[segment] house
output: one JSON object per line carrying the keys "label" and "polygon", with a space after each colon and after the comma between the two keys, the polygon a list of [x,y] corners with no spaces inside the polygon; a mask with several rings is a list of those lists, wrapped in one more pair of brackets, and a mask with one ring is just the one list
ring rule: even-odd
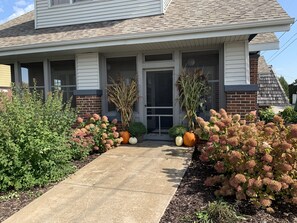
{"label": "house", "polygon": [[259,86],[258,97],[258,104],[260,108],[263,108],[273,106],[283,107],[288,106],[290,105],[289,100],[284,91],[275,73],[272,68],[272,66],[268,66],[265,60],[265,58],[261,56],[259,59],[258,64],[258,82]]}
{"label": "house", "polygon": [[11,73],[10,66],[6,65],[1,65],[0,63],[0,91],[6,91],[10,88],[11,84]]}
{"label": "house", "polygon": [[273,32],[288,31],[294,20],[288,16],[276,0],[235,0],[216,0],[212,1],[200,0],[111,0],[107,1],[95,0],[35,0],[35,10],[0,26],[0,63],[11,65],[13,82],[20,83],[25,79],[31,88],[35,79],[38,87],[46,93],[56,88],[64,90],[66,99],[75,94],[75,103],[80,113],[101,113],[116,117],[115,107],[107,102],[106,87],[109,83],[109,77],[116,78],[120,73],[128,82],[130,78],[138,78],[140,98],[135,109],[135,118],[147,125],[148,129],[159,132],[181,122],[183,115],[177,99],[178,93],[175,83],[183,67],[201,67],[208,76],[211,91],[208,98],[207,109],[226,108],[229,112],[242,114],[257,109],[257,83],[259,51],[278,48],[278,40],[271,37]]}
{"label": "house", "polygon": [[297,80],[295,80],[295,82],[289,85],[289,92],[290,102],[295,105],[297,102]]}

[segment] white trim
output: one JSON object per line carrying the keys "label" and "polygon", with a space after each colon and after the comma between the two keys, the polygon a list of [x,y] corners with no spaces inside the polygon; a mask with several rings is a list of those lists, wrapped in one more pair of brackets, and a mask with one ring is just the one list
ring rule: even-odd
{"label": "white trim", "polygon": [[252,52],[261,51],[274,50],[278,50],[279,48],[279,41],[275,42],[267,43],[249,44],[249,51]]}
{"label": "white trim", "polygon": [[246,84],[250,84],[250,65],[249,50],[248,41],[245,41],[245,50],[246,66]]}
{"label": "white trim", "polygon": [[0,56],[10,56],[8,55],[48,52],[68,50],[74,50],[90,48],[95,48],[112,46],[127,45],[161,42],[184,40],[208,38],[241,35],[248,35],[252,33],[263,33],[272,32],[287,31],[290,29],[290,25],[293,21],[293,19],[284,19],[280,20],[275,20],[263,22],[259,22],[240,24],[213,26],[197,29],[183,29],[170,31],[154,32],[143,34],[134,34],[114,36],[100,37],[77,40],[54,42],[47,43],[26,45],[14,47],[4,47],[0,48]]}
{"label": "white trim", "polygon": [[159,1],[161,2],[161,7],[160,5],[161,9],[161,13],[163,14],[165,12],[164,5],[164,0]]}

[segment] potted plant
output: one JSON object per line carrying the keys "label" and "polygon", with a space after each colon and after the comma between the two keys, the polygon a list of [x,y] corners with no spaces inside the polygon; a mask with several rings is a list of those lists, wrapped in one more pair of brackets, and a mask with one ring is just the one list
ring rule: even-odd
{"label": "potted plant", "polygon": [[185,69],[182,71],[176,84],[179,90],[179,99],[181,108],[185,109],[186,114],[184,119],[187,119],[188,123],[189,132],[186,132],[183,137],[184,144],[191,147],[195,145],[196,139],[195,135],[193,131],[195,127],[195,121],[197,117],[197,112],[199,109],[204,110],[204,105],[206,101],[206,96],[210,89],[208,83],[207,79],[203,72],[203,70],[199,68],[200,69]]}
{"label": "potted plant", "polygon": [[116,109],[120,112],[123,131],[119,133],[123,139],[122,143],[127,144],[129,140],[130,136],[129,132],[127,130],[128,126],[132,119],[133,111],[133,107],[136,102],[138,99],[138,90],[137,81],[133,79],[128,82],[126,81],[121,77],[116,81],[114,79],[110,78],[111,85],[107,87],[107,89],[108,101],[112,102],[116,107]]}
{"label": "potted plant", "polygon": [[177,146],[181,146],[183,143],[183,138],[184,134],[188,131],[187,130],[183,125],[176,125],[169,129],[169,136],[175,139],[175,143]]}
{"label": "potted plant", "polygon": [[[139,122],[133,122],[129,124],[128,130],[132,137],[136,137],[138,142],[142,142],[143,140],[143,135],[146,134],[147,130],[143,123]],[[133,142],[135,142],[134,139]]]}

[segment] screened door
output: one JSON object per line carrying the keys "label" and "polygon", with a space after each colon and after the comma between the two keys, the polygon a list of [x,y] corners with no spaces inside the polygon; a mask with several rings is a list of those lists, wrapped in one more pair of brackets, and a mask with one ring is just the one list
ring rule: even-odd
{"label": "screened door", "polygon": [[167,135],[169,128],[171,128],[173,124],[173,70],[155,70],[153,71],[146,71],[146,106],[145,104],[146,110],[146,115],[148,134]]}

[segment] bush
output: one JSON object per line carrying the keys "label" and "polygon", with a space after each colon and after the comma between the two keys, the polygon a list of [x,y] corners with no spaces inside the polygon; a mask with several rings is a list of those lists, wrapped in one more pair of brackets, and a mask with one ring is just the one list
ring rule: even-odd
{"label": "bush", "polygon": [[173,138],[174,138],[178,136],[183,136],[187,130],[183,125],[178,125],[171,127],[169,130],[169,136]]}
{"label": "bush", "polygon": [[41,95],[34,90],[31,94],[28,89],[20,89],[14,88],[10,99],[3,94],[0,96],[2,105],[0,113],[0,191],[5,191],[11,189],[23,189],[32,187],[38,185],[43,185],[49,182],[56,181],[62,178],[74,169],[70,162],[71,155],[68,143],[71,133],[70,129],[75,120],[75,113],[71,108],[69,103],[65,104],[62,101],[62,94],[57,92],[53,94],[49,94],[45,102]]}
{"label": "bush", "polygon": [[139,137],[145,134],[146,134],[147,130],[143,123],[139,122],[134,122],[130,123],[130,124],[128,128],[129,133],[134,137]]}
{"label": "bush", "polygon": [[272,122],[275,115],[275,114],[272,109],[271,107],[268,108],[259,110],[259,116],[260,120],[265,122],[266,123]]}
{"label": "bush", "polygon": [[109,122],[108,117],[104,116],[101,118],[98,114],[94,114],[91,116],[84,122],[83,118],[78,117],[77,121],[79,125],[73,132],[73,137],[71,141],[72,151],[72,155],[73,159],[81,159],[87,156],[91,151],[96,152],[103,153],[110,149],[111,149],[121,144],[122,139],[119,136],[116,126],[117,120],[115,119],[111,122]]}
{"label": "bush", "polygon": [[290,106],[288,107],[287,107],[280,113],[282,117],[286,122],[287,123],[297,123],[297,113],[294,109],[294,108]]}
{"label": "bush", "polygon": [[[218,113],[211,109],[211,116],[209,124],[205,125],[204,120],[198,119],[199,126],[204,126],[209,128],[210,139],[207,145],[201,149],[200,160],[211,163],[218,174],[214,176],[208,177],[205,181],[205,186],[211,186],[218,185],[219,189],[214,192],[219,196],[235,196],[239,200],[249,200],[257,206],[261,206],[267,208],[271,211],[270,206],[274,200],[279,200],[283,202],[297,204],[297,177],[296,173],[297,159],[297,125],[293,125],[285,126],[282,117],[275,116],[272,123],[265,124],[263,121],[255,121],[247,124],[246,120],[241,120],[240,115],[229,116],[223,109]],[[256,120],[250,117],[255,114],[249,114],[250,120]]]}

